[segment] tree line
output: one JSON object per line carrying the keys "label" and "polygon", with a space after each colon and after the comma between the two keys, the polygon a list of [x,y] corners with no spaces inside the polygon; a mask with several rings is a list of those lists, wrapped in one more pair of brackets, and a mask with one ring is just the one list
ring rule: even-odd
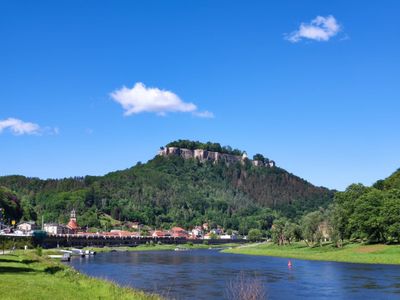
{"label": "tree line", "polygon": [[73,209],[77,210],[79,224],[84,227],[92,227],[102,229],[111,229],[117,222],[137,221],[150,226],[167,228],[176,225],[189,228],[207,222],[214,226],[219,225],[227,229],[237,230],[242,234],[248,234],[250,229],[255,228],[263,231],[270,230],[273,220],[280,216],[296,218],[304,213],[329,205],[332,198],[332,192],[326,189],[316,187],[280,168],[256,168],[249,163],[243,164],[201,163],[196,160],[185,160],[179,157],[165,157],[157,156],[145,164],[139,163],[131,168],[97,177],[90,176],[53,180],[43,180],[18,176],[0,177],[0,186],[5,186],[18,198],[19,210],[23,220],[41,220],[42,216],[45,222],[55,222],[66,223],[69,217],[69,212]]}
{"label": "tree line", "polygon": [[[297,222],[286,218],[276,218],[273,222],[271,229],[267,236],[271,238],[276,244],[281,245],[289,244],[293,241],[298,241],[303,240],[310,246],[320,245],[323,240],[327,238],[337,247],[342,247],[346,241],[355,242],[378,243],[400,243],[400,169],[384,180],[380,180],[371,187],[367,187],[361,184],[352,184],[344,192],[336,192],[332,204],[326,209],[322,209],[304,214]],[[262,233],[258,232],[259,239]]]}
{"label": "tree line", "polygon": [[220,143],[209,142],[203,143],[198,141],[184,140],[176,140],[178,141],[174,141],[167,144],[166,147],[175,147],[188,149],[192,150],[199,149],[216,152],[223,153],[240,156],[245,152],[238,149],[234,149],[230,146],[223,146],[222,147]]}

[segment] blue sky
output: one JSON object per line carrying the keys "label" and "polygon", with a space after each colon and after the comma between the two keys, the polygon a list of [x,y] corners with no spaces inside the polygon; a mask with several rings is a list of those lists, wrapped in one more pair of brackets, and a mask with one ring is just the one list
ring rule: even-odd
{"label": "blue sky", "polygon": [[246,150],[250,156],[259,152],[276,161],[279,166],[315,184],[342,190],[354,181],[369,184],[389,175],[400,166],[400,113],[400,2],[392,0],[381,3],[374,1],[277,1],[273,4],[263,1],[1,1],[0,9],[0,175],[18,174],[46,178],[102,174],[119,169],[123,169],[152,158],[160,146],[178,138],[217,142]]}

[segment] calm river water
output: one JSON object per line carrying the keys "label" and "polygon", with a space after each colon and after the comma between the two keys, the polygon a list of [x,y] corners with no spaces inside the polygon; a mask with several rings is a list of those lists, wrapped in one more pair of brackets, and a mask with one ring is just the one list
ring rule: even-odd
{"label": "calm river water", "polygon": [[289,259],[270,257],[251,256],[221,253],[216,250],[192,250],[186,251],[115,252],[99,254],[95,257],[85,258],[72,258],[71,265],[76,269],[89,275],[113,280],[122,285],[129,286],[151,292],[157,292],[169,298],[180,299],[226,299],[225,292],[226,286],[241,272],[250,276],[255,276],[265,284],[267,299],[400,299],[400,266],[356,264],[299,260],[292,259],[293,266],[290,270],[287,265]]}

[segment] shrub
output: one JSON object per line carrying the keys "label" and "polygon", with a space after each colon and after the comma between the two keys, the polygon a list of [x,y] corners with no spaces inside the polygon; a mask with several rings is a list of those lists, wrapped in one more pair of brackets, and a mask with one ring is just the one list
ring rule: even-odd
{"label": "shrub", "polygon": [[248,238],[249,240],[254,242],[256,241],[260,241],[262,238],[262,232],[258,229],[250,229],[248,234]]}
{"label": "shrub", "polygon": [[225,295],[227,299],[238,300],[257,300],[266,299],[267,297],[265,288],[261,280],[255,276],[251,276],[247,275],[242,271],[236,278],[227,284],[225,291]]}

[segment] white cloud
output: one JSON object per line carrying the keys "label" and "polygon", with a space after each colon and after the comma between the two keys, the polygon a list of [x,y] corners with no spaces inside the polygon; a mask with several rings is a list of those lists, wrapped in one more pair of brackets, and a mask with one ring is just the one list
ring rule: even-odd
{"label": "white cloud", "polygon": [[59,134],[59,130],[56,126],[55,128],[50,127],[46,127],[42,128],[37,124],[29,122],[25,122],[19,119],[13,118],[9,118],[4,120],[0,120],[0,134],[5,130],[7,129],[16,135],[22,135],[26,134],[31,135],[39,135],[44,134],[55,135]]}
{"label": "white cloud", "polygon": [[331,15],[326,17],[318,16],[309,23],[302,23],[298,30],[294,31],[285,37],[287,40],[294,43],[301,41],[303,39],[309,39],[317,41],[327,41],[334,36],[341,30],[341,26],[337,22],[335,18]]}
{"label": "white cloud", "polygon": [[145,112],[155,113],[158,115],[163,116],[170,112],[180,112],[191,113],[196,116],[201,117],[212,117],[213,115],[209,111],[199,112],[196,104],[184,102],[177,94],[170,91],[147,87],[143,83],[138,82],[131,88],[123,87],[115,91],[110,94],[111,98],[122,106],[124,110],[124,114],[128,116]]}
{"label": "white cloud", "polygon": [[25,122],[21,120],[13,118],[9,118],[4,120],[0,120],[0,134],[4,129],[9,129],[12,133],[16,135],[31,134],[39,134],[40,132],[40,127],[38,124],[27,122]]}

